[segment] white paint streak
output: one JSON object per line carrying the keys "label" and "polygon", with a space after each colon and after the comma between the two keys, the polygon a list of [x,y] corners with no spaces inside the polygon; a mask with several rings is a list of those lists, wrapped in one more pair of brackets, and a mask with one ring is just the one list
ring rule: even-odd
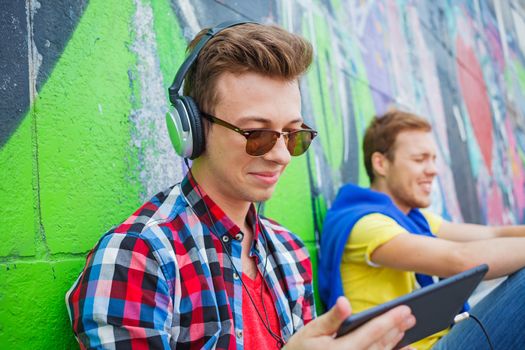
{"label": "white paint streak", "polygon": [[461,140],[464,142],[466,142],[466,134],[465,127],[463,123],[461,114],[457,105],[454,105],[453,108],[453,112],[456,122],[458,129],[460,133]]}
{"label": "white paint streak", "polygon": [[182,159],[175,154],[168,136],[165,123],[165,115],[167,111],[168,104],[163,86],[163,79],[157,54],[156,38],[153,26],[153,14],[150,6],[143,4],[141,0],[135,0],[136,10],[133,23],[135,28],[135,41],[132,46],[132,50],[137,54],[137,67],[138,81],[134,81],[140,88],[140,108],[132,112],[130,118],[135,127],[132,133],[132,145],[138,148],[139,162],[139,179],[144,188],[143,199],[147,199],[158,192],[182,179]]}
{"label": "white paint streak", "polygon": [[26,2],[26,14],[27,32],[28,38],[27,42],[28,48],[28,67],[29,71],[28,73],[30,94],[29,92],[30,106],[33,106],[34,101],[36,98],[38,93],[36,88],[36,84],[39,71],[40,67],[42,63],[42,55],[38,53],[36,45],[34,41],[34,33],[33,22],[34,16],[41,5],[37,0],[30,0]]}
{"label": "white paint streak", "polygon": [[193,5],[191,4],[189,0],[177,0],[177,4],[181,12],[184,17],[186,22],[189,27],[190,31],[188,34],[187,29],[189,28],[185,28],[185,35],[192,37],[199,31],[200,31],[201,27],[197,18],[196,12]]}
{"label": "white paint streak", "polygon": [[518,39],[517,41],[521,51],[525,53],[525,19],[524,21],[525,14],[524,16],[520,16],[519,12],[514,9],[511,10],[515,31],[513,32],[517,35]]}
{"label": "white paint streak", "polygon": [[502,47],[503,49],[503,55],[506,62],[510,61],[509,60],[509,56],[508,49],[506,32],[504,24],[504,19],[502,13],[501,4],[500,0],[494,0],[494,7],[495,9],[498,26],[498,30],[500,35]]}

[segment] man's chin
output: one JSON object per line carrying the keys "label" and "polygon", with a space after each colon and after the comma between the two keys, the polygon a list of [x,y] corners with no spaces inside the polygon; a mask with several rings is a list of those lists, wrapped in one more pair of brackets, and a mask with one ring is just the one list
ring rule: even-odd
{"label": "man's chin", "polygon": [[413,207],[420,208],[428,208],[431,204],[431,200],[429,199],[427,200],[421,200],[417,201],[416,205]]}
{"label": "man's chin", "polygon": [[273,187],[270,189],[263,190],[259,191],[254,191],[251,195],[251,202],[264,202],[268,200],[272,197],[275,188]]}

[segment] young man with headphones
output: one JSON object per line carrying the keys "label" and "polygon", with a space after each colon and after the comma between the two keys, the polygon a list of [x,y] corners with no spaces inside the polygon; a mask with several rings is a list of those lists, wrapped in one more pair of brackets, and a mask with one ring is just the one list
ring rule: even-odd
{"label": "young man with headphones", "polygon": [[[315,320],[311,265],[307,251],[299,238],[275,222],[260,216],[255,205],[270,198],[277,182],[292,157],[303,154],[317,133],[305,124],[301,115],[301,99],[298,80],[312,62],[312,47],[307,41],[278,27],[242,22],[229,22],[199,33],[189,46],[190,54],[179,70],[169,91],[172,107],[166,118],[171,139],[177,152],[182,156],[193,160],[191,168],[182,182],[155,196],[122,224],[105,234],[88,256],[86,266],[66,297],[73,329],[82,348],[141,349],[276,349],[284,346],[288,349],[344,349],[392,348],[415,321],[407,307],[400,307],[372,321],[349,335],[336,339],[332,336],[351,311],[347,299],[341,298],[333,309]],[[184,95],[178,94],[184,80]]]}

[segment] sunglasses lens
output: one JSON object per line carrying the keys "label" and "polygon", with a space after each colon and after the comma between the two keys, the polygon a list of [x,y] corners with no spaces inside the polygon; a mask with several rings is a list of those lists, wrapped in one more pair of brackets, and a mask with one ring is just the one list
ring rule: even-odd
{"label": "sunglasses lens", "polygon": [[259,156],[263,155],[271,150],[274,146],[279,136],[279,133],[273,131],[267,130],[255,130],[257,131],[252,131],[250,135],[247,140],[246,147],[246,152],[250,155],[255,156]]}
{"label": "sunglasses lens", "polygon": [[301,130],[290,134],[289,133],[287,147],[289,151],[292,156],[298,156],[304,153],[309,147],[314,137],[314,133],[308,130]]}
{"label": "sunglasses lens", "polygon": [[[249,155],[256,156],[261,156],[269,152],[275,145],[280,136],[279,132],[268,130],[252,130],[247,140],[246,147],[246,151]],[[298,156],[304,153],[309,147],[313,139],[316,135],[315,131],[311,130],[298,130],[288,134],[287,139],[287,149],[292,156]]]}

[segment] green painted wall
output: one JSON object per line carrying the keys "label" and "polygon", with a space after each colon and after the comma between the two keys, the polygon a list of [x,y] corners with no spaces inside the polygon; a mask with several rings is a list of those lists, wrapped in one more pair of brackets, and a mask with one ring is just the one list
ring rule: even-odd
{"label": "green painted wall", "polygon": [[53,73],[34,99],[31,109],[24,117],[22,123],[6,145],[0,149],[0,206],[2,213],[0,217],[0,239],[3,243],[0,249],[0,349],[67,349],[76,347],[70,328],[63,296],[83,266],[85,254],[105,230],[118,223],[140,204],[139,192],[141,187],[136,179],[137,157],[130,144],[130,124],[127,119],[133,107],[128,71],[134,69],[136,59],[128,47],[133,40],[132,17],[136,8],[131,1],[91,1],[54,68]]}

